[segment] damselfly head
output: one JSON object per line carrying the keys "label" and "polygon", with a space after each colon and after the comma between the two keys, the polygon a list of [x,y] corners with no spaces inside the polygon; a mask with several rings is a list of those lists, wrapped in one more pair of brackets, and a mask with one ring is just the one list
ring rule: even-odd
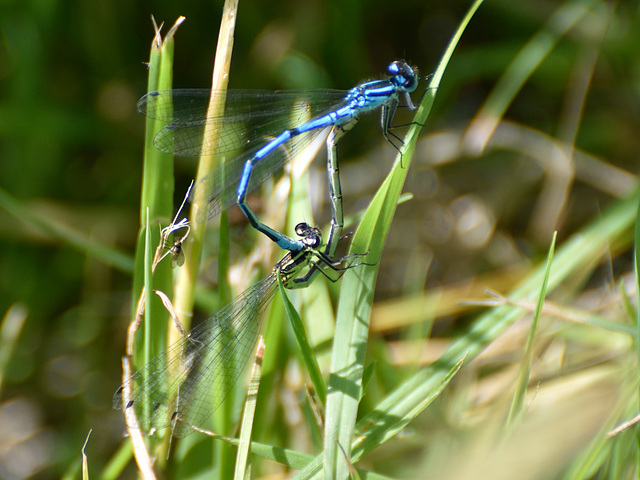
{"label": "damselfly head", "polygon": [[417,87],[419,79],[417,72],[417,69],[415,69],[410,66],[406,62],[398,60],[391,63],[387,68],[387,72],[391,75],[390,82],[399,88],[407,92],[413,92]]}
{"label": "damselfly head", "polygon": [[295,230],[296,234],[302,238],[303,243],[309,247],[313,248],[317,248],[322,245],[322,234],[320,229],[313,227],[306,223],[303,222],[296,225]]}

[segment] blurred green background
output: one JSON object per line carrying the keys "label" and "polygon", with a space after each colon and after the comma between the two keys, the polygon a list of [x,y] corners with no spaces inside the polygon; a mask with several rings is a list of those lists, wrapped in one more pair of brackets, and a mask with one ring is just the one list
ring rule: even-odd
{"label": "blurred green background", "polygon": [[[629,194],[635,185],[639,146],[640,36],[637,2],[581,2],[592,9],[550,52],[508,107],[506,121],[483,154],[463,142],[465,129],[518,52],[535,36],[563,2],[504,0],[484,4],[465,33],[443,81],[406,187],[416,198],[400,208],[380,274],[379,299],[390,299],[515,265],[521,266],[545,253],[554,228],[564,239],[617,197]],[[170,26],[180,14],[187,18],[176,34],[175,87],[209,87],[222,2],[53,1],[5,0],[0,5],[0,188],[23,203],[31,211],[103,245],[113,247],[132,257],[138,229],[144,119],[136,114],[135,101],[146,89],[146,67],[153,31],[150,15]],[[2,384],[0,411],[0,478],[56,478],[80,462],[80,450],[90,428],[94,431],[88,449],[92,469],[98,472],[122,441],[123,419],[111,407],[111,398],[120,381],[120,362],[129,315],[131,279],[125,264],[115,269],[0,209],[0,314],[19,302],[26,310],[26,320],[11,353]],[[404,58],[428,75],[470,4],[464,1],[290,1],[252,2],[240,2],[230,86],[234,88],[347,88],[383,72],[392,59]],[[388,171],[394,152],[380,136],[377,117],[362,122],[341,145],[346,212],[352,214],[362,207]],[[554,171],[552,140],[571,141],[575,125],[578,164],[573,171]],[[176,197],[180,197],[193,173],[194,162],[178,160]],[[370,164],[371,151],[380,156],[387,163]],[[319,208],[319,219],[328,219],[326,209]],[[628,260],[620,259],[620,269],[628,268]]]}

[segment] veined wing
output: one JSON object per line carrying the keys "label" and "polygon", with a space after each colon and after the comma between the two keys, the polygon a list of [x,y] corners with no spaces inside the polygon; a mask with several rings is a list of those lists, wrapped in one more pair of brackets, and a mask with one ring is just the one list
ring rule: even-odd
{"label": "veined wing", "polygon": [[[261,313],[277,291],[277,275],[272,273],[248,289],[217,313],[193,329],[187,337],[182,338],[152,360],[133,375],[114,395],[113,408],[134,408],[140,428],[146,431],[172,426],[172,435],[181,438],[193,432],[189,425],[200,426],[224,400],[237,382],[254,350],[261,324]],[[130,387],[131,395],[126,404],[123,394],[126,386]]]}
{"label": "veined wing", "polygon": [[[252,148],[257,143],[262,143],[286,130],[301,124],[340,105],[346,95],[347,91],[319,89],[270,91],[266,90],[237,90],[215,91],[204,89],[176,89],[151,92],[142,97],[137,104],[138,112],[168,124],[155,135],[154,144],[161,151],[179,156],[190,157],[201,155],[221,155],[229,153],[236,154]],[[226,94],[224,115],[208,117],[208,107],[212,96],[218,96]],[[219,140],[217,144],[210,143],[204,138],[205,128],[218,130]]]}

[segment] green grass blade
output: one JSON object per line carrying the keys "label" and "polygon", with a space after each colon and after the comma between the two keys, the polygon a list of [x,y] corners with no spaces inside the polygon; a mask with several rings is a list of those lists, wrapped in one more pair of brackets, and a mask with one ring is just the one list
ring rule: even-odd
{"label": "green grass blade", "polygon": [[[186,329],[190,327],[194,303],[195,293],[207,223],[198,213],[200,209],[207,208],[208,200],[203,189],[198,189],[201,180],[214,169],[219,158],[203,156],[199,158],[189,214],[191,230],[185,246],[185,263],[177,274],[175,284],[174,307]],[[238,5],[238,0],[227,0],[223,6],[211,88],[217,90],[226,89],[228,84]],[[218,475],[222,478],[231,478],[234,473],[234,455],[227,445],[223,445],[207,457],[197,456],[197,463],[193,461],[191,467],[195,472],[201,466],[213,464],[217,466]],[[228,302],[230,296],[226,278],[229,242],[227,236],[226,227],[222,227],[219,257],[220,262],[219,277],[222,305]],[[233,410],[234,398],[233,391],[221,407],[215,410],[214,418],[217,433],[229,432],[232,420],[235,416]],[[217,104],[209,104],[209,116],[222,113],[225,99],[215,96],[221,101]],[[207,141],[217,142],[216,132],[206,131]],[[226,225],[226,214],[222,214],[220,220],[222,224]],[[175,336],[172,341],[178,340]]]}
{"label": "green grass blade", "polygon": [[533,362],[534,350],[534,346],[540,318],[546,295],[549,277],[551,269],[557,236],[557,232],[553,237],[550,249],[548,254],[546,268],[543,281],[528,336],[523,358],[521,363],[514,396],[509,413],[507,421],[507,427],[511,427],[518,423],[524,411],[524,400],[530,376],[531,367]]}
{"label": "green grass blade", "polygon": [[[145,301],[144,321],[135,336],[133,363],[133,370],[140,368],[168,346],[167,323],[169,316],[161,300],[152,291],[159,290],[170,296],[173,290],[173,278],[169,262],[161,262],[152,273],[152,265],[155,252],[160,242],[160,230],[168,224],[173,216],[173,193],[174,189],[173,158],[157,150],[153,145],[153,138],[162,125],[147,116],[146,123],[141,202],[140,212],[141,224],[136,247],[135,264],[133,279],[131,319],[135,319],[139,296],[144,295]],[[167,89],[172,88],[173,35],[182,20],[179,19],[163,41],[158,30],[150,52],[148,90]],[[152,450],[158,457],[158,466],[162,467],[165,461],[168,435],[161,431],[160,435],[151,437]],[[150,406],[143,404],[143,411],[149,412]]]}
{"label": "green grass blade", "polygon": [[6,370],[19,337],[27,318],[28,311],[24,305],[20,304],[14,304],[7,311],[0,324],[0,392],[2,392]]}
{"label": "green grass blade", "polygon": [[[176,309],[180,314],[181,321],[188,327],[191,321],[190,314],[193,310],[195,292],[207,222],[198,220],[203,217],[197,213],[202,209],[206,209],[208,203],[207,192],[197,187],[205,176],[212,172],[220,159],[215,157],[207,156],[200,156],[195,181],[195,189],[192,196],[189,217],[191,232],[185,251],[185,264],[178,274],[175,287],[176,291],[174,302]],[[233,47],[238,4],[238,0],[226,0],[223,8],[211,88],[215,90],[223,90],[227,88],[230,76],[230,66]],[[226,304],[230,299],[227,275],[229,252],[229,244],[226,212],[220,216],[221,234],[219,258],[221,262],[219,268],[219,279],[220,289],[224,295],[221,299],[220,306]],[[223,113],[225,99],[217,95],[218,103],[209,105],[209,116],[215,116]],[[218,139],[218,133],[207,130],[204,134],[209,142],[216,143]]]}
{"label": "green grass blade", "polygon": [[[167,225],[173,216],[173,197],[174,185],[172,157],[157,150],[153,145],[153,138],[162,125],[154,119],[147,117],[146,124],[141,203],[141,228],[136,249],[136,262],[133,285],[131,318],[135,318],[135,310],[143,283],[146,285],[145,321],[143,327],[145,337],[149,335],[145,341],[143,361],[139,362],[139,351],[134,358],[134,369],[139,368],[151,358],[167,347],[167,313],[160,299],[150,293],[155,289],[160,290],[170,297],[172,293],[173,280],[169,262],[160,262],[152,276],[150,268],[156,249],[160,242],[160,229]],[[148,86],[149,91],[160,89],[170,89],[172,85],[173,41],[174,28],[163,41],[158,32],[153,42],[150,56]],[[146,228],[152,229],[148,236]]]}
{"label": "green grass blade", "polygon": [[116,480],[122,477],[122,473],[129,463],[133,455],[131,442],[123,442],[108,461],[100,473],[99,480]]}
{"label": "green grass blade", "polygon": [[87,446],[92,432],[91,429],[88,434],[84,444],[81,449],[82,461],[82,476],[83,480],[89,480],[90,476],[89,477],[88,458],[86,451]]}
{"label": "green grass blade", "polygon": [[413,419],[430,405],[442,392],[461,368],[466,358],[462,356],[439,381],[424,388],[415,388],[408,382],[400,386],[392,395],[399,400],[393,403],[384,401],[358,422],[355,439],[352,445],[352,461],[357,461],[394,436],[409,424]]}
{"label": "green grass blade", "polygon": [[256,409],[256,406],[261,377],[265,346],[262,336],[260,336],[256,350],[255,360],[252,369],[247,397],[243,414],[235,466],[234,480],[242,480],[250,478],[251,470],[251,466],[249,460],[249,452],[251,445],[251,439]]}
{"label": "green grass blade", "polygon": [[48,215],[39,212],[35,209],[30,208],[0,187],[0,206],[19,220],[41,231],[53,239],[70,246],[83,253],[99,260],[125,273],[132,273],[135,265],[131,256],[94,240],[72,228],[53,219]]}
{"label": "green grass blade", "polygon": [[303,362],[309,374],[313,386],[320,400],[324,402],[326,398],[326,389],[318,363],[307,337],[302,319],[289,299],[283,286],[281,278],[278,278],[279,286],[284,305],[285,312],[297,340]]}
{"label": "green grass blade", "polygon": [[[154,337],[152,334],[154,330],[148,326],[153,325],[152,311],[149,307],[154,297],[153,292],[152,270],[153,252],[151,248],[151,230],[149,227],[149,220],[147,215],[146,227],[141,232],[145,234],[144,241],[142,244],[145,248],[143,252],[144,264],[144,288],[143,293],[145,305],[144,315],[143,342],[142,344],[143,348],[138,357],[142,359],[140,364],[145,365],[152,359],[156,352],[153,343]],[[145,395],[142,408],[144,418],[149,418],[152,407],[149,403],[148,399],[149,395]],[[161,336],[156,333],[156,338]]]}
{"label": "green grass blade", "polygon": [[[467,355],[465,362],[472,360],[516,320],[522,316],[521,309],[516,306],[507,305],[493,309],[480,317],[467,334],[462,336],[450,346],[436,362],[418,372],[376,406],[375,411],[403,415],[395,408],[399,407],[402,411],[407,412],[416,408],[419,401],[428,397],[446,377],[460,360]],[[568,240],[555,256],[556,260],[554,267],[549,276],[548,288],[551,292],[558,286],[572,273],[583,268],[586,262],[599,258],[606,253],[612,239],[618,238],[632,226],[637,211],[638,195],[619,203],[604,213],[602,217]],[[510,297],[514,299],[531,298],[538,294],[547,269],[545,264],[535,270],[514,289]],[[296,478],[320,478],[323,460],[317,456]],[[359,429],[376,423],[377,419],[366,415],[358,424]]]}
{"label": "green grass blade", "polygon": [[597,5],[601,3],[597,0],[576,0],[561,4],[540,31],[530,39],[507,68],[478,112],[474,121],[469,128],[468,136],[479,151],[483,150],[510,105],[527,80],[550,53],[560,40],[566,34]]}
{"label": "green grass blade", "polygon": [[[292,470],[300,470],[307,466],[314,460],[314,456],[289,449],[278,447],[257,442],[251,442],[251,453],[255,455],[280,464]],[[362,469],[357,469],[360,478],[364,480],[389,480],[389,477]],[[239,445],[239,439],[230,439],[223,437],[217,437],[221,440],[233,445]],[[203,478],[209,478],[203,475]]]}
{"label": "green grass blade", "polygon": [[[345,478],[349,475],[348,464],[342,457],[338,444],[345,448],[345,452],[349,457],[355,428],[359,402],[362,394],[362,379],[370,316],[379,264],[386,239],[413,155],[418,134],[432,107],[438,87],[457,43],[473,15],[482,2],[477,0],[472,6],[450,42],[434,74],[405,141],[391,172],[373,199],[354,236],[350,252],[360,254],[367,252],[366,262],[375,266],[362,266],[347,271],[344,276],[338,309],[335,340],[333,350],[325,430],[324,479]],[[308,478],[309,471],[301,472],[300,478]]]}

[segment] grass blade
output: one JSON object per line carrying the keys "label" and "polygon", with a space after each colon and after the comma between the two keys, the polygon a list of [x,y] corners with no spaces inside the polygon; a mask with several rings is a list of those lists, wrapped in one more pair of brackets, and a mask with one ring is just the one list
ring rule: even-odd
{"label": "grass blade", "polygon": [[[348,464],[342,458],[338,445],[344,446],[346,455],[350,456],[362,386],[362,379],[370,316],[379,264],[385,242],[410,165],[419,131],[426,120],[435,99],[436,92],[456,45],[473,15],[482,2],[477,0],[469,10],[449,44],[432,78],[401,152],[398,156],[392,170],[372,201],[353,238],[351,253],[368,252],[366,262],[375,266],[363,266],[349,270],[344,276],[339,303],[330,378],[325,431],[324,479],[345,478],[349,475]],[[301,473],[301,478],[305,478],[306,473]]]}
{"label": "grass blade", "polygon": [[524,400],[528,385],[534,352],[534,343],[545,299],[555,246],[557,234],[554,234],[547,259],[546,268],[543,281],[528,336],[524,354],[520,367],[515,393],[507,421],[507,426],[510,427],[517,424],[523,413]]}

